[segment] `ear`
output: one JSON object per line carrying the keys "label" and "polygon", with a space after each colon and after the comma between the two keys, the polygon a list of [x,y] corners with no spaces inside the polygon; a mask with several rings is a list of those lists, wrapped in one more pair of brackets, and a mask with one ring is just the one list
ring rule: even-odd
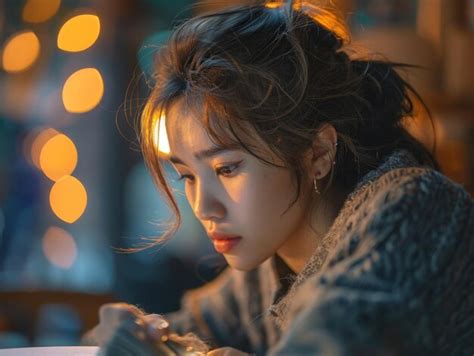
{"label": "ear", "polygon": [[317,179],[321,179],[327,176],[331,171],[333,167],[333,162],[336,156],[337,144],[337,131],[330,123],[323,123],[319,129],[313,141],[311,149],[307,150],[306,162],[308,169],[308,173],[311,180],[315,177]]}

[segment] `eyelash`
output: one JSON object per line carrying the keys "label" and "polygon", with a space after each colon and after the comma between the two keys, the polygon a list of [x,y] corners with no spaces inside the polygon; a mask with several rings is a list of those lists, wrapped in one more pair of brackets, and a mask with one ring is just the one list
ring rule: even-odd
{"label": "eyelash", "polygon": [[[216,172],[219,176],[223,170],[227,170],[231,167],[235,168],[227,175],[231,175],[237,169],[241,162],[236,163],[220,167],[216,169]],[[177,178],[177,181],[180,181],[186,179],[186,180],[194,178],[190,175],[184,174],[186,175],[182,175]],[[226,174],[222,175],[225,176],[226,176]]]}

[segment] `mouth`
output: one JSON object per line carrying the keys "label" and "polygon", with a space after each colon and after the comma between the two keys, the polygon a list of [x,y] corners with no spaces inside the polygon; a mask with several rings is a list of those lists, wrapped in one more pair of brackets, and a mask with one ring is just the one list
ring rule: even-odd
{"label": "mouth", "polygon": [[214,247],[217,252],[222,254],[228,252],[232,249],[239,243],[242,238],[243,237],[232,235],[228,235],[217,233],[211,233],[209,235],[212,240]]}

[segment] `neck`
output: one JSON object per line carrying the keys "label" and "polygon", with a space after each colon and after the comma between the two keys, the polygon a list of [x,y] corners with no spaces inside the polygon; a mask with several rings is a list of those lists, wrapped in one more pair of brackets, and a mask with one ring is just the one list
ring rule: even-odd
{"label": "neck", "polygon": [[304,222],[298,230],[294,232],[290,240],[284,243],[277,252],[280,257],[295,273],[299,274],[303,269],[329,230],[338,214],[347,195],[345,194],[328,194],[329,198],[325,201],[330,201],[334,204],[329,204],[321,202],[313,209],[307,209],[313,213],[308,215]]}

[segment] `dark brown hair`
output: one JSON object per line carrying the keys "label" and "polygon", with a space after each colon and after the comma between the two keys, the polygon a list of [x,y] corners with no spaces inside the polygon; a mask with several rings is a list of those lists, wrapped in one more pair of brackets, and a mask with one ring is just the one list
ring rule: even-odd
{"label": "dark brown hair", "polygon": [[202,122],[216,145],[238,146],[265,162],[248,141],[251,132],[256,133],[294,175],[297,187],[294,202],[298,199],[304,172],[302,162],[303,153],[310,148],[317,132],[323,123],[330,123],[337,131],[339,145],[335,159],[336,163],[323,193],[331,186],[350,192],[362,176],[379,165],[386,156],[398,149],[407,149],[423,164],[439,170],[439,166],[431,153],[407,131],[401,120],[413,116],[414,105],[411,97],[420,98],[413,89],[394,69],[402,65],[380,60],[351,59],[342,47],[349,41],[344,24],[329,11],[305,1],[261,2],[251,5],[244,5],[198,16],[184,22],[174,30],[168,43],[158,51],[156,59],[155,87],[150,96],[141,120],[141,145],[145,160],[159,189],[164,193],[174,213],[174,220],[162,237],[167,238],[176,232],[181,222],[181,216],[162,169],[154,135],[157,119],[181,98],[187,107],[203,108]]}

